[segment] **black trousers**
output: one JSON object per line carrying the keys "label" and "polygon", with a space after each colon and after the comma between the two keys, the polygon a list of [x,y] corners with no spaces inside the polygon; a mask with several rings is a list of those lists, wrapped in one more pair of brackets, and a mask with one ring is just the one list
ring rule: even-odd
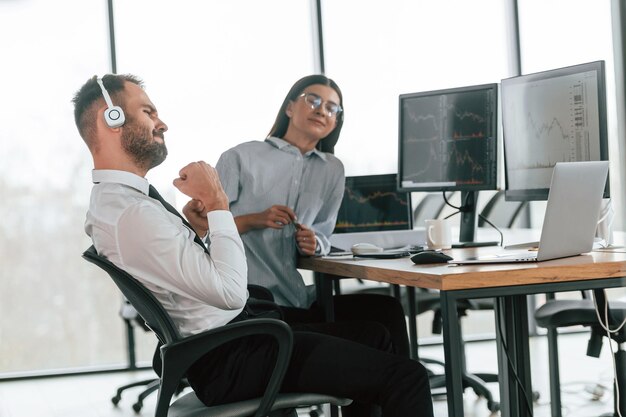
{"label": "black trousers", "polygon": [[[333,298],[335,317],[334,322],[369,321],[381,324],[389,333],[392,345],[392,352],[408,358],[410,355],[410,351],[405,316],[402,306],[398,300],[389,296],[377,294],[350,294],[334,296]],[[291,326],[306,323],[324,322],[324,312],[315,302],[309,309],[282,307],[285,321]]]}
{"label": "black trousers", "polygon": [[[281,388],[281,392],[316,392],[354,399],[354,405],[342,409],[343,417],[366,417],[375,415],[379,409],[385,417],[433,416],[432,402],[428,378],[425,368],[418,362],[394,353],[389,331],[379,322],[350,320],[331,323],[302,323],[291,325],[294,332],[294,347],[288,370]],[[200,399],[207,405],[236,401],[261,396],[271,373],[276,355],[276,346],[269,336],[251,336],[224,345],[210,352],[193,365],[188,374],[188,380]]]}

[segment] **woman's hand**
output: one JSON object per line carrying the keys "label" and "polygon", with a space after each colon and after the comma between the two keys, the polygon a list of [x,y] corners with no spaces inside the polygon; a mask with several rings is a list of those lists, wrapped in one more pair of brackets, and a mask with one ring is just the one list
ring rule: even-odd
{"label": "woman's hand", "polygon": [[297,220],[297,216],[293,210],[287,206],[281,205],[274,205],[262,212],[238,216],[235,219],[239,233],[244,233],[253,229],[262,229],[266,228],[281,229],[287,225]]}
{"label": "woman's hand", "polygon": [[296,232],[295,236],[297,245],[300,250],[303,254],[311,256],[315,254],[316,249],[317,245],[317,240],[314,231],[308,227],[300,224],[296,224]]}

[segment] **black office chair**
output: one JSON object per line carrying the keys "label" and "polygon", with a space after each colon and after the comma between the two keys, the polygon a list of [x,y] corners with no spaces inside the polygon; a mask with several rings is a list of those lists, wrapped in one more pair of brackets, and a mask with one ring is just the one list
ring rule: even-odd
{"label": "black office chair", "polygon": [[[535,318],[538,325],[548,330],[549,365],[551,404],[551,417],[561,417],[561,402],[557,336],[559,327],[581,326],[590,327],[590,337],[587,348],[587,355],[598,358],[602,347],[603,337],[608,337],[606,331],[600,326],[593,299],[583,291],[583,299],[556,299],[552,294],[546,303],[537,309],[535,313]],[[618,343],[618,348],[614,355],[616,364],[619,389],[619,407],[622,416],[626,416],[626,352],[620,344],[626,343],[626,328],[622,327],[620,331],[612,333],[610,337]],[[610,329],[614,329],[626,318],[626,303],[620,302],[609,302],[608,311]],[[603,290],[595,290],[594,295],[600,310],[600,316],[604,321],[604,310],[606,299]],[[608,415],[618,416],[618,390],[614,389],[614,402],[615,412]]]}
{"label": "black office chair", "polygon": [[[252,319],[226,325],[222,327],[184,338],[180,335],[170,316],[150,291],[130,275],[117,267],[105,258],[97,254],[96,249],[92,246],[83,253],[83,258],[105,270],[125,296],[155,333],[162,344],[160,349],[161,373],[155,417],[194,417],[202,415],[229,417],[296,416],[295,408],[302,406],[320,405],[328,403],[339,406],[349,405],[352,400],[314,393],[280,394],[278,392],[289,362],[292,346],[292,333],[287,324],[279,320],[271,319]],[[236,339],[257,334],[270,335],[276,339],[278,346],[277,360],[263,397],[239,402],[207,407],[198,399],[193,391],[179,398],[170,405],[170,401],[180,385],[189,367],[204,354],[218,346]]]}

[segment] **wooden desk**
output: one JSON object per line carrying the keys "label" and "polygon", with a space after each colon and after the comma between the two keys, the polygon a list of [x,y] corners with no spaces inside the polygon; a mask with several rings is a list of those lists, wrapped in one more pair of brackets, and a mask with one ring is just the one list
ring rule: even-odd
{"label": "wooden desk", "polygon": [[[302,258],[297,267],[328,275],[327,276],[351,277],[408,286],[440,290],[442,314],[448,412],[448,416],[463,417],[462,359],[460,327],[457,312],[457,299],[496,297],[495,315],[500,389],[501,417],[525,417],[533,415],[530,411],[531,380],[526,295],[530,294],[616,287],[626,287],[626,253],[594,252],[581,256],[537,263],[459,266],[442,264],[424,265],[414,265],[409,258],[388,260],[354,259]],[[498,249],[490,248],[454,249],[448,252],[456,258],[492,253]],[[318,286],[318,297],[321,303],[330,298],[331,290],[330,279],[321,279]],[[325,308],[332,315],[331,305],[326,302]]]}

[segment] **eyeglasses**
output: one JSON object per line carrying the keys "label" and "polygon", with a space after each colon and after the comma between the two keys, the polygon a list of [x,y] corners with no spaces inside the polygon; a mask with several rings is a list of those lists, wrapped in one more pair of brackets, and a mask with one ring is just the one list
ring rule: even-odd
{"label": "eyeglasses", "polygon": [[336,117],[343,110],[340,105],[330,101],[325,101],[318,95],[314,93],[301,93],[298,98],[304,98],[304,100],[311,108],[315,110],[320,108],[324,103],[324,110],[327,116],[330,118]]}

